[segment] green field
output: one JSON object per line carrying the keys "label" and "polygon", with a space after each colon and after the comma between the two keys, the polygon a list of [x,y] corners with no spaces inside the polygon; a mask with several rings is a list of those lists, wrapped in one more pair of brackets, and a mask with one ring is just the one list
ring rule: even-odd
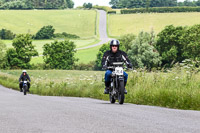
{"label": "green field", "polygon": [[29,33],[34,34],[42,27],[48,25],[52,25],[55,29],[55,33],[66,32],[71,34],[75,34],[81,37],[87,38],[90,37],[96,37],[95,33],[96,19],[96,11],[94,10],[0,10],[0,29],[4,28],[8,29],[17,34],[22,33]]}
{"label": "green field", "polygon": [[[96,39],[86,39],[84,40],[70,40],[73,41],[75,43],[76,47],[76,48],[80,48],[88,46],[96,43],[100,41]],[[37,51],[38,51],[39,55],[42,55],[43,51],[43,45],[47,43],[49,43],[49,44],[55,40],[33,40],[32,42],[33,46],[34,44]],[[12,48],[12,40],[1,40],[6,44],[7,48]],[[62,40],[57,40],[60,41],[64,41]]]}
{"label": "green field", "polygon": [[200,13],[142,13],[138,14],[129,14],[123,15],[125,14],[108,15],[108,32],[109,36],[118,37],[125,34],[132,33],[136,35],[140,32],[143,31],[149,32],[153,29],[157,35],[161,30],[163,30],[166,25],[182,26],[192,25],[196,24],[200,24]]}

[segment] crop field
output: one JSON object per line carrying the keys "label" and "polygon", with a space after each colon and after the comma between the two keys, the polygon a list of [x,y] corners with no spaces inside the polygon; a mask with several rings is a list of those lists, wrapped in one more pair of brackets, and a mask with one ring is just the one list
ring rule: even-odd
{"label": "crop field", "polygon": [[[193,71],[188,70],[181,68],[175,68],[167,72],[148,72],[144,70],[136,70],[128,72],[129,76],[128,82],[126,88],[128,92],[126,96],[125,102],[138,104],[149,105],[153,105],[166,107],[173,108],[185,109],[200,110],[200,74]],[[108,100],[108,95],[103,95],[104,88],[104,84],[103,80],[104,76],[104,71],[86,71],[52,70],[28,70],[28,73],[32,79],[30,93],[42,95],[59,96],[66,96],[87,97],[99,99]],[[18,85],[18,79],[21,73],[21,70],[0,70],[0,84],[14,89],[19,90]]]}
{"label": "crop field", "polygon": [[140,32],[143,31],[149,32],[153,29],[156,34],[157,34],[162,30],[163,30],[165,26],[169,25],[180,26],[187,26],[196,24],[200,24],[200,13],[147,13],[149,14],[145,13],[144,14],[140,13],[141,14],[123,14],[109,15],[108,18],[108,32],[109,36],[114,37],[118,37],[125,34],[132,33],[136,35]]}
{"label": "crop field", "polygon": [[51,25],[55,28],[55,33],[57,33],[66,32],[71,34],[75,34],[81,37],[92,37],[96,36],[95,33],[96,27],[95,29],[96,23],[96,11],[92,10],[0,10],[0,29],[5,28],[17,34],[22,33],[26,33],[35,34],[38,30],[44,26]]}

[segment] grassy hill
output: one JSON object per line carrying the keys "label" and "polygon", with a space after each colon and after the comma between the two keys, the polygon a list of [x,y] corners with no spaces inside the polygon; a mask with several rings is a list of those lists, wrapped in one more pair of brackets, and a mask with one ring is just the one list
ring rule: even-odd
{"label": "grassy hill", "polygon": [[48,25],[52,25],[55,29],[55,33],[62,32],[66,32],[71,34],[75,34],[81,37],[91,37],[95,36],[95,32],[96,28],[95,29],[96,21],[96,11],[92,10],[16,10],[0,10],[0,29],[3,28],[9,29],[15,33],[29,33],[34,34],[42,27]]}
{"label": "grassy hill", "polygon": [[108,18],[108,32],[109,36],[113,36],[118,37],[118,36],[130,33],[132,33],[136,35],[141,31],[145,31],[149,32],[152,28],[154,30],[156,34],[163,30],[166,25],[182,26],[192,25],[196,24],[200,24],[200,13],[151,13],[145,14],[139,13],[141,14],[128,14],[124,15],[124,14],[109,15]]}

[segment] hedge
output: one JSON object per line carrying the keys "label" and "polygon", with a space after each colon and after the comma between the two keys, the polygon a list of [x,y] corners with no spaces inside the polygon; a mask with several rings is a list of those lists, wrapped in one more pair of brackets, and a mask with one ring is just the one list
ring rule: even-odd
{"label": "hedge", "polygon": [[145,8],[139,8],[127,9],[123,9],[121,10],[121,14],[128,14],[139,13],[154,12],[158,13],[173,12],[200,12],[200,7],[155,7],[151,8],[148,8],[148,10]]}

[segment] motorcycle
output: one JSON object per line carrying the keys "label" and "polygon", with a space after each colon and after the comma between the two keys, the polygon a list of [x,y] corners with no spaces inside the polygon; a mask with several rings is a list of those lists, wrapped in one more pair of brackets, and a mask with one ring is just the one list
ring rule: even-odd
{"label": "motorcycle", "polygon": [[109,98],[111,103],[115,103],[117,99],[119,103],[119,104],[123,104],[124,102],[125,97],[124,90],[125,89],[124,84],[124,75],[123,70],[124,62],[114,62],[113,65],[108,67],[108,69],[112,69],[113,70],[111,76],[111,83],[109,87]]}
{"label": "motorcycle", "polygon": [[27,94],[28,86],[28,81],[25,81],[24,79],[23,84],[23,86],[22,89],[25,96]]}

